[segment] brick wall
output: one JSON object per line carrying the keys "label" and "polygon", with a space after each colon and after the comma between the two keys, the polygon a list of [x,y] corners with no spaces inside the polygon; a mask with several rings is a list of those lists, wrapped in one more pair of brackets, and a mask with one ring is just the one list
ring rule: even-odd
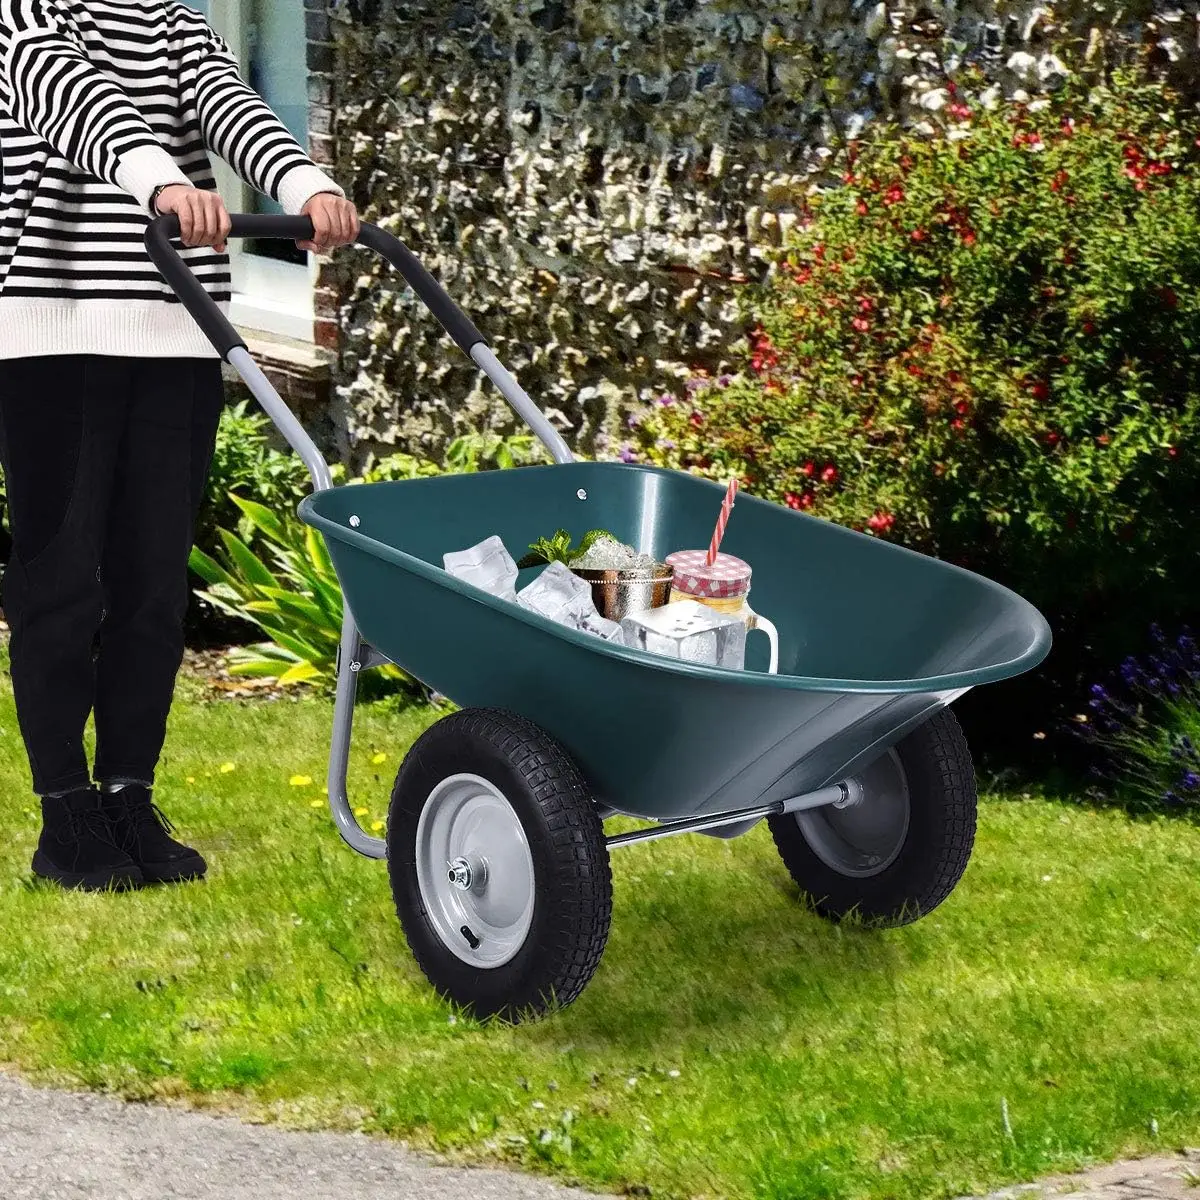
{"label": "brick wall", "polygon": [[[335,51],[331,26],[329,0],[304,0],[307,48],[309,152],[315,162],[334,175],[334,124],[336,108],[335,81]],[[330,262],[321,258],[315,294],[315,313],[314,340],[320,347],[336,351],[339,343],[338,299]]]}

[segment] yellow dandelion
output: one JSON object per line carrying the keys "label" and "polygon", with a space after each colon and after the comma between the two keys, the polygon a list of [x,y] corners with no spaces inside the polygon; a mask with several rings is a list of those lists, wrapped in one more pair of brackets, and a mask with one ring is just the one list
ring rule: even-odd
{"label": "yellow dandelion", "polygon": [[189,785],[195,783],[195,777],[193,776],[186,777],[186,781]]}
{"label": "yellow dandelion", "polygon": [[300,774],[293,774],[289,780],[290,786],[297,787],[303,787],[310,786],[313,782],[311,776]]}
{"label": "yellow dandelion", "polygon": [[235,770],[235,764],[232,762],[225,762],[221,764],[219,769],[221,773],[229,773]]}
{"label": "yellow dandelion", "polygon": [[368,808],[360,806],[354,809],[354,814],[359,817],[367,815],[369,811]]}
{"label": "yellow dandelion", "polygon": [[381,764],[386,761],[387,757],[386,753],[382,752],[377,752],[372,758],[372,764],[377,765]]}
{"label": "yellow dandelion", "polygon": [[384,822],[381,820],[375,820],[371,825],[372,831],[378,832],[384,828]]}
{"label": "yellow dandelion", "polygon": [[315,799],[310,802],[310,807],[317,808],[323,807],[324,801],[319,799]]}

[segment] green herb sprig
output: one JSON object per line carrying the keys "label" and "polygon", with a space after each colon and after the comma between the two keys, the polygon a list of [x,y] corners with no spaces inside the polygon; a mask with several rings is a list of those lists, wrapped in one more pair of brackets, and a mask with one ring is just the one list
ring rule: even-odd
{"label": "green herb sprig", "polygon": [[608,531],[601,529],[594,529],[586,533],[577,546],[572,546],[571,535],[565,530],[559,529],[549,538],[540,538],[529,545],[530,552],[517,562],[518,569],[522,569],[556,561],[569,565],[584,555],[599,538],[604,537],[616,539]]}

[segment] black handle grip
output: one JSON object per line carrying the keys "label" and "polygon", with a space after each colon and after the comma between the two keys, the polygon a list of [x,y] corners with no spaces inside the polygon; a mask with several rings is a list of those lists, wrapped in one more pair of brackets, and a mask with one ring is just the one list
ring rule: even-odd
{"label": "black handle grip", "polygon": [[[170,242],[179,235],[179,220],[174,213],[155,218],[148,224],[144,237],[146,248],[156,266],[224,360],[235,347],[246,347],[243,340]],[[465,353],[486,339],[400,239],[376,226],[362,222],[357,242],[389,260]],[[272,237],[299,241],[313,238],[312,220],[306,216],[282,216],[258,214],[231,214],[230,237]]]}

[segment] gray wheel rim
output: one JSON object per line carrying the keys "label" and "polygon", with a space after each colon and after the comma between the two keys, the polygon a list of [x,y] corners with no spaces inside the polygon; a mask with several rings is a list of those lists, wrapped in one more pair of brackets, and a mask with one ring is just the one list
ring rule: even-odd
{"label": "gray wheel rim", "polygon": [[511,960],[523,947],[532,923],[535,894],[534,866],[523,825],[501,790],[485,778],[470,774],[456,774],[441,781],[431,792],[421,812],[416,833],[416,867],[419,889],[429,918],[444,945],[462,961],[479,968],[496,968]]}
{"label": "gray wheel rim", "polygon": [[809,846],[822,862],[842,875],[861,878],[879,874],[893,863],[903,847],[909,827],[910,799],[906,776],[898,755],[893,748],[856,776],[862,787],[862,800],[841,809],[830,806],[796,813],[797,822]]}

